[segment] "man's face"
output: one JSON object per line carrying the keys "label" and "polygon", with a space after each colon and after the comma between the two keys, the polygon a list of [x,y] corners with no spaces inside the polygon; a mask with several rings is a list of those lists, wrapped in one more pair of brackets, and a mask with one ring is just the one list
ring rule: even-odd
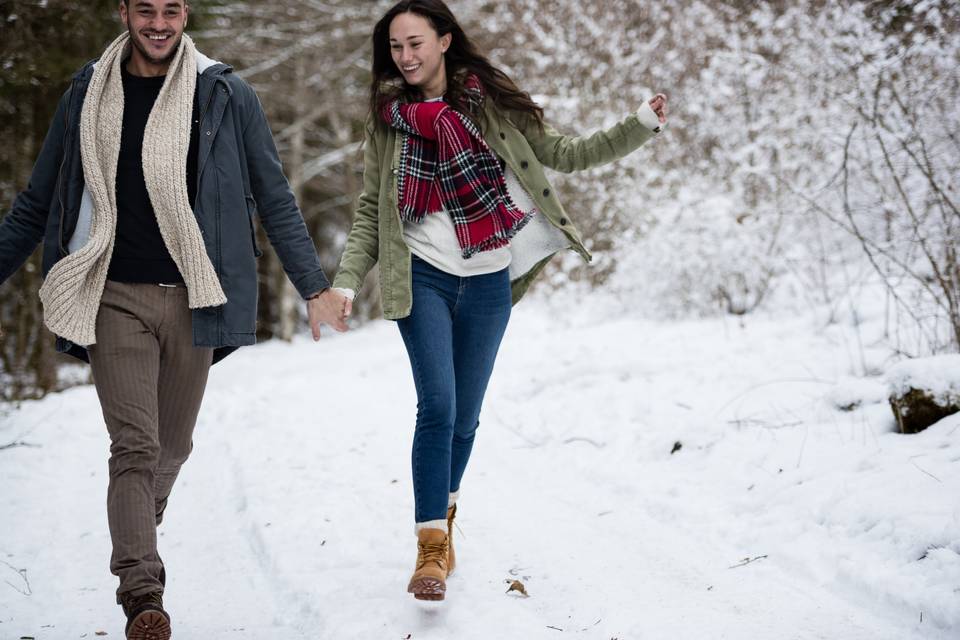
{"label": "man's face", "polygon": [[184,0],[129,0],[120,4],[120,15],[129,32],[135,51],[134,56],[137,52],[150,64],[159,65],[168,64],[173,58],[179,46],[182,35],[186,27],[189,9]]}

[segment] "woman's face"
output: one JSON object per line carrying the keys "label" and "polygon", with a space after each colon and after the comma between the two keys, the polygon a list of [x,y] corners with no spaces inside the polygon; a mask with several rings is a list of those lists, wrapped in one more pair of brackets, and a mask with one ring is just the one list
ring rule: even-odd
{"label": "woman's face", "polygon": [[426,18],[415,13],[401,13],[392,20],[389,29],[390,44],[393,61],[406,82],[421,89],[427,99],[442,96],[446,89],[446,78],[443,54],[450,45],[451,34],[440,37]]}

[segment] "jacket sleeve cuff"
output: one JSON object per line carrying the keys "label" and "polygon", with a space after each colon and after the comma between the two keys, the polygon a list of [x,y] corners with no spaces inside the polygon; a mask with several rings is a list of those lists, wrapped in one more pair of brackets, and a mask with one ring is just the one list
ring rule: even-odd
{"label": "jacket sleeve cuff", "polygon": [[295,283],[298,292],[303,299],[307,300],[326,289],[330,288],[330,283],[325,274],[321,270],[319,272],[302,281]]}
{"label": "jacket sleeve cuff", "polygon": [[659,122],[659,118],[650,105],[646,100],[637,110],[636,115],[642,124],[655,133],[660,133],[667,124]]}
{"label": "jacket sleeve cuff", "polygon": [[345,296],[347,298],[352,302],[355,299],[356,293],[353,289],[338,287],[334,287],[334,290]]}
{"label": "jacket sleeve cuff", "polygon": [[345,271],[342,268],[338,270],[331,286],[335,289],[339,290],[346,295],[344,291],[352,291],[355,295],[362,289],[363,281],[358,282],[353,278],[346,275]]}

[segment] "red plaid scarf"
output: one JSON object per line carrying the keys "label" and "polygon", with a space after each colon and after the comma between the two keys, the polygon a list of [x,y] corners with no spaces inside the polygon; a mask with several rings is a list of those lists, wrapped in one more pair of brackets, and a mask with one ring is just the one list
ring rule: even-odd
{"label": "red plaid scarf", "polygon": [[[398,130],[402,137],[401,156],[398,179],[398,200],[401,219],[420,223],[425,215],[446,209],[454,223],[463,258],[469,258],[478,252],[503,247],[530,220],[531,213],[521,211],[512,201],[508,193],[500,160],[487,145],[473,122],[443,101],[402,103],[397,99],[386,104],[379,115],[392,127]],[[470,105],[480,105],[485,94],[477,76],[468,76],[465,85],[465,98]]]}

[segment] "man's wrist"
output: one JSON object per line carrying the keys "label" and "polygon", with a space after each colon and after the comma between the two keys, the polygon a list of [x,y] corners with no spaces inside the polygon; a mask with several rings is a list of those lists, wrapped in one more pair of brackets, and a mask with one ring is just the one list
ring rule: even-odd
{"label": "man's wrist", "polygon": [[306,300],[308,301],[318,299],[322,294],[330,289],[330,287],[325,287],[327,288],[322,289],[318,292],[314,294],[307,297]]}

